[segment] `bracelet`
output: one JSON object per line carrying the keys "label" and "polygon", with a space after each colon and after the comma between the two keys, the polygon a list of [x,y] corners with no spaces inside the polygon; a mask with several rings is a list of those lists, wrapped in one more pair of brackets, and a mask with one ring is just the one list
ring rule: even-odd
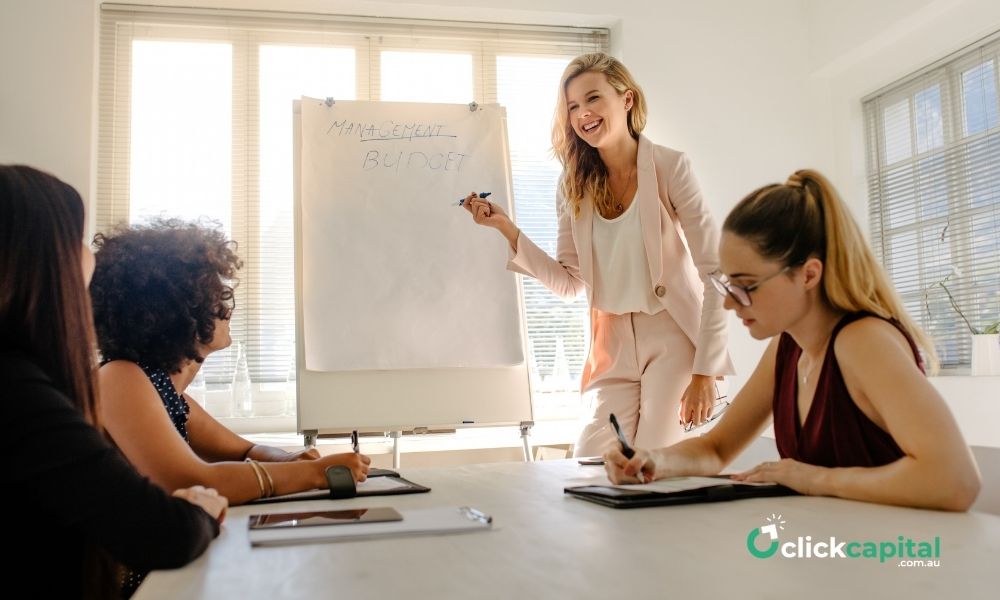
{"label": "bracelet", "polygon": [[275,488],[273,480],[269,472],[266,468],[264,464],[257,463],[257,465],[264,474],[266,478],[268,484],[269,490],[268,497],[271,497],[275,495]]}
{"label": "bracelet", "polygon": [[252,459],[247,458],[245,462],[249,464],[256,477],[259,487],[259,498],[263,498],[267,496],[266,495],[264,480],[260,472],[260,468],[258,464]]}

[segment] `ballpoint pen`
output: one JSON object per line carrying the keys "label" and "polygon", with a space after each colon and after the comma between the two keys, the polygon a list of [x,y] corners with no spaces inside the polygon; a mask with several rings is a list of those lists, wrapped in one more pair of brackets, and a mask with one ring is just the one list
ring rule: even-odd
{"label": "ballpoint pen", "polygon": [[352,451],[356,454],[360,453],[358,430],[353,430],[351,436]]}
{"label": "ballpoint pen", "polygon": [[[491,195],[491,192],[482,192],[478,194],[478,197],[484,199]],[[459,206],[464,206],[466,198],[461,198],[461,199],[452,205]]]}
{"label": "ballpoint pen", "polygon": [[[636,452],[630,446],[625,438],[615,415],[612,412],[609,417],[610,422],[618,438],[621,448],[622,454],[628,459],[632,459]],[[641,469],[635,474],[640,483],[645,483],[645,476]]]}

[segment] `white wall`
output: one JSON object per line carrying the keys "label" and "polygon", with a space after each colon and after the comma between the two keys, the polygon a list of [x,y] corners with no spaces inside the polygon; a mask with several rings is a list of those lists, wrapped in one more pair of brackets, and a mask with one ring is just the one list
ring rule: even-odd
{"label": "white wall", "polygon": [[833,177],[857,215],[862,215],[861,223],[867,229],[867,201],[865,181],[865,152],[861,103],[863,97],[1000,29],[1000,2],[994,0],[842,0],[805,0],[805,11],[810,40],[810,69],[813,78],[826,81],[830,89],[829,104],[833,126]]}
{"label": "white wall", "polygon": [[96,85],[96,5],[86,1],[58,0],[0,0],[0,163],[23,163],[42,168],[67,181],[89,199],[93,181],[92,158]]}

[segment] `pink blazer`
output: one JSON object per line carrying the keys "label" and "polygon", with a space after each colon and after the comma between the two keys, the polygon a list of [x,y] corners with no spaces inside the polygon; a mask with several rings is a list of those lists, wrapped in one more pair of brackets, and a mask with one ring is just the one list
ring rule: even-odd
{"label": "pink blazer", "polygon": [[[643,135],[638,140],[637,171],[639,215],[654,293],[696,349],[692,373],[715,376],[735,373],[727,351],[727,322],[722,299],[706,276],[718,268],[719,231],[705,204],[687,158],[683,153],[653,144]],[[560,192],[557,197],[559,224],[556,261],[522,234],[518,237],[516,250],[508,263],[507,269],[534,277],[562,298],[572,299],[585,289],[592,307],[595,284],[592,239],[594,208],[589,198],[584,198],[578,218],[574,218]],[[583,386],[588,378],[585,371]]]}

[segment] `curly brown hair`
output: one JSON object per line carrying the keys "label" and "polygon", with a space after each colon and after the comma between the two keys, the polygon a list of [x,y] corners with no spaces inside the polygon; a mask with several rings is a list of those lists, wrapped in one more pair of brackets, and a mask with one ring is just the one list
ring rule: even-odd
{"label": "curly brown hair", "polygon": [[234,308],[234,290],[227,280],[235,284],[235,273],[243,264],[235,252],[235,242],[228,240],[216,223],[188,222],[175,219],[159,219],[147,225],[119,226],[109,235],[98,233],[94,239],[96,267],[90,286],[98,345],[104,361],[124,359],[174,373],[179,371],[186,360],[204,361],[196,347],[209,344],[214,336],[216,319],[229,319]]}

